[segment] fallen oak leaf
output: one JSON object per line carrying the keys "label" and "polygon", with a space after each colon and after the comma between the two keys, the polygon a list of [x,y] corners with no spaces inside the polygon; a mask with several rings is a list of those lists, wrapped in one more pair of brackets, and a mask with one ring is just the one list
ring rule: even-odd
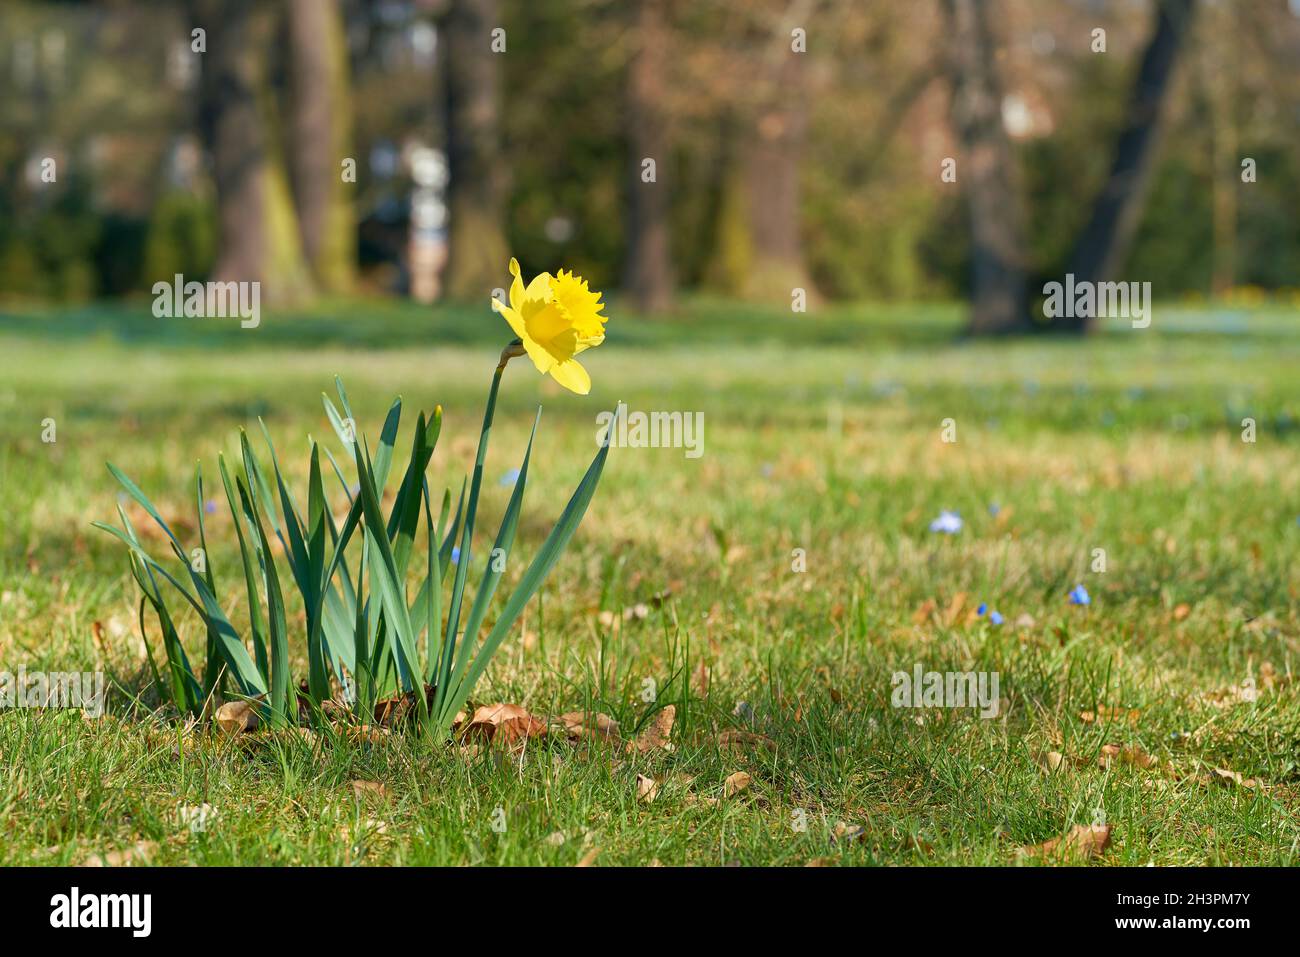
{"label": "fallen oak leaf", "polygon": [[944,614],[944,623],[947,627],[951,627],[955,625],[965,604],[967,596],[966,592],[957,592],[951,600]]}
{"label": "fallen oak leaf", "polygon": [[615,745],[622,743],[619,733],[619,723],[604,713],[590,712],[570,712],[558,716],[556,720],[562,725],[567,736],[574,741],[588,739]]}
{"label": "fallen oak leaf", "polygon": [[1104,744],[1099,751],[1098,766],[1105,770],[1117,761],[1122,764],[1132,765],[1145,769],[1149,769],[1159,764],[1158,760],[1136,745],[1121,746],[1113,744]]}
{"label": "fallen oak leaf", "polygon": [[1126,719],[1130,725],[1136,726],[1140,713],[1140,709],[1126,709],[1116,706],[1101,705],[1094,710],[1086,710],[1081,712],[1079,716],[1084,723],[1107,722],[1113,722]]}
{"label": "fallen oak leaf", "polygon": [[197,806],[187,805],[182,805],[177,808],[177,817],[179,824],[193,832],[205,831],[209,825],[215,822],[220,816],[219,809],[205,802]]}
{"label": "fallen oak leaf", "polygon": [[255,701],[245,700],[228,701],[221,705],[215,713],[214,720],[221,729],[228,734],[235,735],[241,734],[255,730],[260,722]]}
{"label": "fallen oak leaf", "polygon": [[932,598],[928,598],[914,611],[912,620],[915,625],[924,625],[929,619],[937,606],[937,602]]}
{"label": "fallen oak leaf", "polygon": [[751,777],[746,771],[737,771],[726,778],[724,782],[724,797],[730,798],[741,791],[745,790],[751,783]]}
{"label": "fallen oak leaf", "polygon": [[638,773],[636,780],[636,784],[638,799],[645,803],[652,803],[658,795],[660,785],[659,782],[652,778]]}
{"label": "fallen oak leaf", "polygon": [[92,854],[80,864],[85,867],[110,867],[127,866],[137,863],[145,863],[159,847],[156,841],[139,841],[133,846],[105,853]]}
{"label": "fallen oak leaf", "polygon": [[1223,785],[1234,785],[1253,790],[1258,782],[1252,778],[1244,778],[1240,772],[1222,768],[1214,768],[1210,780]]}
{"label": "fallen oak leaf", "polygon": [[1055,751],[1035,751],[1033,754],[1033,760],[1041,769],[1049,773],[1058,770],[1066,764],[1066,759],[1062,753]]}
{"label": "fallen oak leaf", "polygon": [[728,730],[718,734],[717,743],[721,748],[739,750],[747,748],[762,747],[773,753],[777,751],[778,747],[775,741],[765,735],[741,730]]}
{"label": "fallen oak leaf", "polygon": [[391,737],[391,732],[386,728],[369,725],[347,725],[344,732],[346,737],[354,743],[360,743],[379,744]]}
{"label": "fallen oak leaf", "polygon": [[712,682],[712,670],[702,659],[699,660],[693,673],[691,683],[692,689],[698,698],[707,698]]}
{"label": "fallen oak leaf", "polygon": [[863,840],[866,835],[866,829],[859,825],[850,825],[840,820],[834,827],[831,834],[832,841],[836,843],[853,843]]}
{"label": "fallen oak leaf", "polygon": [[354,797],[359,800],[363,800],[369,797],[384,799],[388,796],[387,788],[380,782],[357,779],[350,782]]}
{"label": "fallen oak leaf", "polygon": [[1051,839],[1039,845],[1018,848],[1016,854],[1021,857],[1048,856],[1093,858],[1103,853],[1109,847],[1113,825],[1107,824],[1100,825],[1074,825],[1066,835]]}
{"label": "fallen oak leaf", "polygon": [[544,734],[548,725],[520,706],[506,703],[478,707],[464,729],[464,737],[478,736],[490,743],[511,744]]}
{"label": "fallen oak leaf", "polygon": [[675,719],[676,710],[674,705],[670,704],[664,707],[655,717],[652,723],[642,731],[635,740],[627,743],[627,750],[643,753],[658,749],[670,751],[674,748],[669,740]]}

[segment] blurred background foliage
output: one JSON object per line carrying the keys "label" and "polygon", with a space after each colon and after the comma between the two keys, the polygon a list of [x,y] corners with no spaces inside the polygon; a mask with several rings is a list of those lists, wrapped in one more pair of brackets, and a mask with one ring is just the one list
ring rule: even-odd
{"label": "blurred background foliage", "polygon": [[[170,276],[260,278],[293,303],[337,292],[382,296],[490,295],[488,269],[471,261],[507,248],[532,272],[568,266],[601,288],[622,289],[645,311],[669,310],[682,290],[788,306],[792,287],[806,287],[813,307],[843,300],[943,300],[970,296],[972,249],[962,143],[952,120],[955,21],[964,0],[545,0],[293,0],[10,2],[0,9],[0,307],[143,296]],[[1151,282],[1159,296],[1293,296],[1300,283],[1300,3],[1274,0],[1201,0],[1161,103],[1165,122],[1123,276]],[[1152,39],[1156,0],[990,0],[982,6],[1000,91],[1002,130],[1015,162],[1013,187],[1024,201],[1026,273],[1061,275],[1107,176],[1139,62]],[[238,154],[267,164],[257,208],[221,209],[242,169],[220,159],[241,114],[203,76],[249,81],[246,104],[262,128]],[[646,194],[638,160],[654,155],[657,193]],[[944,158],[959,157],[957,183],[940,181]],[[452,172],[418,181],[429,156]],[[1256,161],[1257,182],[1241,183],[1242,158]],[[206,52],[192,53],[194,26],[206,28]],[[355,184],[339,177],[343,159],[355,159]],[[504,28],[505,53],[491,51],[494,27]],[[1106,30],[1106,52],[1092,50],[1094,28]],[[791,55],[796,30],[805,31],[806,52]],[[57,179],[42,181],[44,159],[54,159]]]}

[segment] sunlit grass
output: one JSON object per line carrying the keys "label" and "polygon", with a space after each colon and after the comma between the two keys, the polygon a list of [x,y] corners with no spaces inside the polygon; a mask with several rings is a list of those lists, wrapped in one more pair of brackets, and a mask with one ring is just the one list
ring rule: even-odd
{"label": "sunlit grass", "polygon": [[[549,583],[492,664],[475,700],[516,702],[541,715],[595,707],[632,731],[660,704],[677,705],[676,750],[627,757],[540,738],[521,755],[471,756],[400,738],[384,746],[311,748],[284,740],[246,750],[203,730],[185,736],[129,707],[128,693],[153,704],[134,616],[136,596],[119,546],[89,524],[113,516],[118,488],[102,464],[111,458],[168,514],[189,510],[194,460],[210,466],[260,414],[276,436],[329,436],[319,394],[341,373],[364,431],[375,433],[393,394],[447,412],[431,475],[456,491],[478,435],[483,374],[502,345],[473,313],[390,312],[370,331],[364,318],[316,317],[320,326],[159,344],[109,331],[94,337],[36,335],[7,320],[0,335],[0,669],[105,670],[116,685],[112,719],[90,726],[74,713],[0,712],[0,862],[77,862],[91,853],[155,841],[157,863],[575,863],[599,848],[596,863],[1014,863],[1016,851],[1103,816],[1115,829],[1105,864],[1297,863],[1300,720],[1294,681],[1300,608],[1293,578],[1300,536],[1299,336],[1160,335],[1117,331],[1093,342],[948,342],[958,310],[865,310],[799,330],[801,318],[705,305],[667,324],[631,324],[590,357],[591,397],[564,394],[521,368],[507,371],[485,476],[484,528],[493,528],[510,491],[498,480],[519,462],[538,400],[545,406],[537,441],[547,460],[530,480],[517,550],[531,557],[596,449],[596,414],[621,399],[631,408],[703,412],[705,455],[692,461],[679,449],[615,449],[589,514]],[[1005,705],[1000,716],[890,708],[890,674],[920,662],[929,670],[998,671]],[[229,527],[212,517],[213,561],[233,603],[241,577]],[[1097,766],[1102,744],[1138,745],[1162,767]],[[177,822],[177,808],[210,803],[221,816],[199,835]],[[718,732],[756,730],[777,749],[720,750]],[[953,537],[927,531],[940,509],[960,510],[965,527]],[[279,448],[291,480],[304,487],[306,446]],[[1100,704],[1138,712],[1132,722],[1083,721]],[[356,800],[352,779],[384,782],[388,798]],[[1048,775],[1033,760],[1037,751],[1061,752],[1072,764]],[[637,801],[637,773],[663,781],[653,804]],[[723,779],[743,769],[751,786],[724,800]],[[1069,606],[1065,593],[1081,581],[1093,596],[1088,608]],[[1006,616],[999,628],[969,614],[982,601]],[[1239,772],[1256,786],[1213,783],[1214,768]],[[860,841],[830,840],[838,822],[865,829]],[[1240,441],[1245,416],[1257,420],[1258,442]],[[958,442],[940,441],[943,419],[955,419]],[[57,443],[40,442],[45,418],[57,422]],[[1223,694],[1254,680],[1255,701]],[[1095,548],[1106,549],[1106,572],[1091,571]],[[795,548],[805,552],[807,572],[791,571]],[[658,704],[642,699],[651,678]]]}

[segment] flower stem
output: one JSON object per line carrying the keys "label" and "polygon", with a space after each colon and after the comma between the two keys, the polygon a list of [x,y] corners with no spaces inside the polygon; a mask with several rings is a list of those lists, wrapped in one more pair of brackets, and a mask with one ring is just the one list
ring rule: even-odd
{"label": "flower stem", "polygon": [[[487,448],[500,384],[505,367],[511,358],[524,354],[522,343],[517,338],[504,348],[494,373],[484,414],[459,552],[451,599],[449,606],[442,660],[437,685],[437,695],[441,705],[445,705],[446,685],[449,679],[455,655],[461,607],[471,553],[471,543]],[[474,636],[466,635],[465,640],[472,640]]]}

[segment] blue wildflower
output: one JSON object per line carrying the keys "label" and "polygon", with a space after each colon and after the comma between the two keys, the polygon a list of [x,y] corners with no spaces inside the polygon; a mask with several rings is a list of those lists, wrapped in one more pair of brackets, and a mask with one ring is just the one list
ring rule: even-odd
{"label": "blue wildflower", "polygon": [[508,487],[512,486],[517,482],[521,471],[517,468],[512,468],[502,475],[499,484],[504,487]]}
{"label": "blue wildflower", "polygon": [[929,524],[929,531],[947,534],[955,534],[961,530],[963,523],[959,513],[947,510],[941,510],[941,515]]}
{"label": "blue wildflower", "polygon": [[986,612],[988,607],[986,603],[981,603],[977,609],[977,616],[983,616]]}
{"label": "blue wildflower", "polygon": [[451,564],[458,564],[460,556],[460,550],[458,546],[454,546],[452,550],[451,557]]}
{"label": "blue wildflower", "polygon": [[1004,621],[1004,617],[997,611],[995,610],[990,613],[990,621],[993,626],[1000,626]]}
{"label": "blue wildflower", "polygon": [[1091,601],[1090,597],[1085,587],[1079,583],[1069,592],[1069,600],[1070,604],[1084,606],[1089,605]]}
{"label": "blue wildflower", "polygon": [[217,510],[217,502],[213,499],[209,499],[204,502],[204,512],[207,514],[214,514]]}

